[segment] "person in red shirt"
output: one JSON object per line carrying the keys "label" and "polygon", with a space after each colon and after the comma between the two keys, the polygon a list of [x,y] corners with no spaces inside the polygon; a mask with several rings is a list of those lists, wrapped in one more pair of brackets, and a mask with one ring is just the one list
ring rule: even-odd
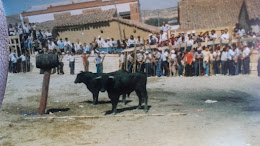
{"label": "person in red shirt", "polygon": [[190,77],[194,75],[192,75],[193,69],[192,68],[193,64],[193,60],[194,54],[190,51],[192,50],[186,50],[189,52],[185,55],[186,61],[186,70],[185,68],[186,72],[186,76]]}
{"label": "person in red shirt", "polygon": [[84,53],[81,55],[84,68],[84,72],[88,72],[89,70],[89,63],[88,59],[90,55],[91,54],[86,55],[88,54]]}

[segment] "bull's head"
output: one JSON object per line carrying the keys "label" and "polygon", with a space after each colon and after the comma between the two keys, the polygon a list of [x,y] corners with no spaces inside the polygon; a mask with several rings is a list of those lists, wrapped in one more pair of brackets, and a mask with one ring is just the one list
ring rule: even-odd
{"label": "bull's head", "polygon": [[75,84],[80,83],[84,82],[83,81],[84,75],[84,73],[82,72],[78,74],[74,82]]}
{"label": "bull's head", "polygon": [[101,87],[100,91],[103,92],[107,91],[107,90],[110,85],[109,86],[109,81],[112,79],[114,79],[114,76],[109,76],[104,74],[104,75],[99,76],[94,79],[97,80],[101,83]]}

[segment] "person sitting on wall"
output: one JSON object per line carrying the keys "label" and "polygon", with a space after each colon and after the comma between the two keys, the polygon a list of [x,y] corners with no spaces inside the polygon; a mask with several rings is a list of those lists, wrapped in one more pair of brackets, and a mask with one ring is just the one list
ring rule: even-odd
{"label": "person sitting on wall", "polygon": [[136,42],[133,35],[131,35],[129,40],[128,41],[129,48],[131,48],[135,47]]}

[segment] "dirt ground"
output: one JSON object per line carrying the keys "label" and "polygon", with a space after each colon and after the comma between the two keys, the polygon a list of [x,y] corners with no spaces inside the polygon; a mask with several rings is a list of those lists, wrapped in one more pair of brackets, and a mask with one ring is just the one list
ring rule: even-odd
{"label": "dirt ground", "polygon": [[[119,104],[117,116],[110,115],[111,105],[106,93],[101,93],[99,97],[100,104],[95,106],[91,105],[92,96],[86,88],[84,84],[73,84],[77,75],[52,75],[51,77],[47,110],[48,114],[42,116],[36,115],[38,110],[41,92],[41,87],[43,75],[35,73],[25,74],[22,73],[18,74],[9,74],[8,82],[2,110],[0,112],[0,145],[97,145],[103,145],[120,146],[124,145],[147,146],[171,145],[186,146],[251,146],[260,145],[260,78],[255,76],[244,76],[242,75],[234,77],[223,76],[201,77],[193,77],[149,78],[147,87],[149,95],[149,112],[145,115],[144,111],[135,109],[138,103],[137,97],[134,92],[127,100],[127,105]],[[217,100],[217,103],[205,103],[206,100]],[[90,118],[83,117],[79,118],[70,116],[98,116]],[[175,116],[176,113],[183,113],[184,115]],[[45,119],[36,119],[39,117],[45,117]]]}

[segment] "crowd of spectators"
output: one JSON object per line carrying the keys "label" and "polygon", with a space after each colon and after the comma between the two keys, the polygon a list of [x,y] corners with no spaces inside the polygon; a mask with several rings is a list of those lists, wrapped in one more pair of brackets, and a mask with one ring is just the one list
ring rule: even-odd
{"label": "crowd of spectators", "polygon": [[125,62],[125,55],[123,52],[120,56],[120,68],[128,70],[128,72],[132,72],[135,69],[136,72],[142,72],[146,73],[148,77],[153,76],[161,77],[162,76],[189,76],[187,77],[195,76],[228,75],[232,76],[242,74],[250,74],[250,56],[252,53],[253,49],[257,49],[259,51],[258,68],[258,74],[260,71],[260,67],[259,63],[260,57],[260,43],[257,43],[256,45],[249,47],[247,42],[238,44],[240,45],[232,44],[230,47],[227,43],[224,46],[216,45],[216,49],[213,50],[212,46],[203,46],[198,48],[182,50],[176,49],[171,50],[167,49],[163,51],[158,49],[143,50],[137,51],[136,68],[134,68],[134,52],[129,52],[127,56],[127,62]]}
{"label": "crowd of spectators", "polygon": [[[68,61],[70,62],[71,74],[74,74],[75,54],[81,55],[84,63],[83,63],[85,70],[88,70],[88,62],[86,58],[88,58],[90,54],[93,55],[102,53],[121,53],[120,64],[120,68],[127,66],[126,69],[131,73],[133,69],[134,53],[130,52],[127,57],[127,65],[125,63],[124,53],[122,53],[122,49],[137,47],[146,45],[147,46],[156,45],[156,47],[145,50],[140,50],[137,55],[136,71],[141,72],[146,72],[148,76],[184,76],[195,76],[204,75],[208,76],[212,74],[218,76],[219,74],[228,75],[237,75],[241,73],[245,74],[249,74],[250,55],[253,49],[252,44],[245,43],[238,46],[234,43],[231,47],[227,44],[212,46],[205,46],[194,48],[190,45],[198,44],[202,42],[207,42],[213,40],[222,40],[237,39],[247,37],[259,37],[259,35],[250,30],[247,32],[237,24],[233,32],[231,37],[228,29],[222,30],[220,35],[217,35],[215,30],[197,33],[195,31],[187,32],[181,32],[176,35],[174,34],[169,34],[171,27],[164,22],[163,23],[159,34],[150,34],[146,40],[144,40],[139,36],[136,38],[132,35],[127,39],[121,41],[108,38],[103,39],[100,35],[89,44],[80,42],[79,39],[75,42],[71,43],[68,38],[55,40],[57,39],[52,36],[51,30],[39,30],[35,24],[28,23],[12,26],[11,23],[8,27],[9,36],[18,35],[21,43],[21,51],[17,54],[11,47],[10,52],[10,64],[9,71],[14,73],[18,72],[18,64],[23,64],[19,71],[30,71],[30,54],[34,54],[37,55],[47,53],[55,53],[63,58],[64,54],[68,54]],[[178,45],[186,42],[188,46],[186,50],[184,48],[161,51],[156,48],[161,47]],[[61,66],[58,70],[57,68],[59,74],[64,74]],[[94,62],[101,62],[97,57]],[[102,72],[100,68],[97,68],[98,72]],[[104,56],[100,58],[104,60]]]}

